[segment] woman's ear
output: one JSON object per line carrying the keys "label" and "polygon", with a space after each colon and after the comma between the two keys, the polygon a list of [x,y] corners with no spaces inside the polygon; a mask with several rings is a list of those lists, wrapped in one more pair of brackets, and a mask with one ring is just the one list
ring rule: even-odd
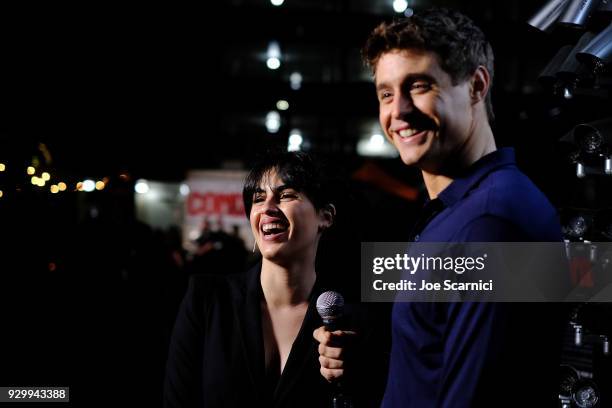
{"label": "woman's ear", "polygon": [[334,222],[336,214],[336,209],[334,205],[330,203],[320,210],[321,220],[319,227],[319,231],[321,232],[328,228],[332,226]]}

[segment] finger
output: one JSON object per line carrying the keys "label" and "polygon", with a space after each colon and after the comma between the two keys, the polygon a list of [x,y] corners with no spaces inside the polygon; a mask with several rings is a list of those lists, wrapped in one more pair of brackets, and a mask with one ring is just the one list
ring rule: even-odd
{"label": "finger", "polygon": [[333,359],[323,356],[319,356],[319,360],[321,367],[323,367],[329,369],[338,369],[343,368],[344,362],[343,360],[339,360]]}
{"label": "finger", "polygon": [[355,341],[357,337],[357,333],[353,331],[346,331],[339,330],[332,332],[328,332],[330,336],[329,335],[329,340],[321,343],[331,347],[344,347],[351,344]]}
{"label": "finger", "polygon": [[313,332],[313,336],[319,343],[323,344],[327,344],[330,342],[332,335],[324,326],[321,326]]}
{"label": "finger", "polygon": [[321,368],[320,371],[321,375],[329,382],[331,382],[343,376],[343,369],[331,369]]}
{"label": "finger", "polygon": [[358,334],[354,331],[348,330],[337,330],[330,333],[334,336],[345,337],[357,336],[356,335]]}
{"label": "finger", "polygon": [[320,355],[330,358],[335,359],[341,359],[344,353],[344,349],[343,348],[326,346],[325,344],[319,344],[318,350]]}

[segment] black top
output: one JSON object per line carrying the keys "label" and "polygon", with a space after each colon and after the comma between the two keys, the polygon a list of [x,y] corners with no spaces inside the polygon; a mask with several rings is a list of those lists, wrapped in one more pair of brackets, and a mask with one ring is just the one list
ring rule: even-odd
{"label": "black top", "polygon": [[[179,311],[170,346],[164,389],[164,407],[244,407],[248,406],[283,407],[330,407],[332,388],[320,374],[318,344],[312,336],[313,331],[323,324],[316,310],[316,299],[324,290],[315,284],[304,320],[292,348],[282,374],[266,373],[261,318],[261,301],[263,297],[260,281],[261,264],[246,273],[222,276],[216,275],[195,275],[191,278],[188,289]],[[377,316],[378,308],[358,305],[346,305],[345,310],[346,320],[344,328],[356,330],[360,334],[355,348],[356,353],[347,361],[345,387],[348,394],[352,394],[355,406],[378,406],[384,389],[388,360],[388,315]]]}

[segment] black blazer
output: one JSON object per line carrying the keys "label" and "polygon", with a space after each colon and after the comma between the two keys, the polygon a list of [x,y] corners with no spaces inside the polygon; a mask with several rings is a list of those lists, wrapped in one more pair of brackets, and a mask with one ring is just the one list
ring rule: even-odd
{"label": "black blazer", "polygon": [[[260,283],[261,264],[246,273],[233,275],[195,275],[191,278],[186,295],[179,311],[170,346],[164,388],[164,408],[207,407],[330,407],[332,388],[321,375],[316,342],[311,333],[323,324],[316,310],[316,299],[324,290],[315,285],[303,324],[294,343],[282,374],[274,391],[266,388],[264,373],[265,368],[260,303],[263,296]],[[352,374],[346,378],[346,390],[352,395],[356,406],[378,406],[384,390],[388,361],[388,346],[385,329],[379,324],[388,320],[389,316],[381,318],[349,305],[346,311],[348,328],[356,329],[360,334],[355,349],[360,358],[353,357],[346,370]]]}

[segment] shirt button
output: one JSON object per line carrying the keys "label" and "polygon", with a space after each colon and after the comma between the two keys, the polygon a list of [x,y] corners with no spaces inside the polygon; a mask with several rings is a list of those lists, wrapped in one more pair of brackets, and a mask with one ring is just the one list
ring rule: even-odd
{"label": "shirt button", "polygon": [[414,237],[414,241],[416,242],[419,241],[420,237],[420,235],[418,234]]}

